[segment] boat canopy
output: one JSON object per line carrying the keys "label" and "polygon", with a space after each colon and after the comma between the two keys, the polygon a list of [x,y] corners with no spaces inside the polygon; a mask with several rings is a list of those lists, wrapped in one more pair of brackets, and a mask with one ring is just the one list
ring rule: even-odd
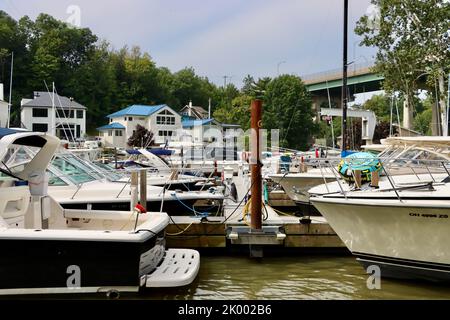
{"label": "boat canopy", "polygon": [[60,142],[59,138],[42,132],[33,132],[4,128],[0,128],[0,160],[4,161],[6,157],[11,154],[11,150],[18,146],[41,148],[36,155],[25,165],[23,170],[19,172],[15,172],[14,175],[20,179],[27,180],[30,173],[34,171],[45,171],[53,156],[59,146]]}

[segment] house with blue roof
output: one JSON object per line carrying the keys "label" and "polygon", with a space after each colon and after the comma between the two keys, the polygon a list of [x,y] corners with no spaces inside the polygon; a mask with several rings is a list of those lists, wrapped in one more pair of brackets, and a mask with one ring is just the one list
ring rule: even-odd
{"label": "house with blue roof", "polygon": [[149,130],[154,134],[155,143],[162,144],[168,141],[177,139],[177,132],[182,131],[181,116],[166,104],[152,106],[144,105],[132,105],[107,116],[109,123],[101,127],[97,128],[104,144],[107,147],[113,147],[126,148],[129,137],[131,137],[137,125],[143,126]]}

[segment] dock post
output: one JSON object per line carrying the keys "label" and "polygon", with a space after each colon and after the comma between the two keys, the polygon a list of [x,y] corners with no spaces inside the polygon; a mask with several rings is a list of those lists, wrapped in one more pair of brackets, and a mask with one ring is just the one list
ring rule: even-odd
{"label": "dock post", "polygon": [[378,188],[379,186],[379,172],[377,171],[373,171],[371,174],[371,186],[375,188]]}
{"label": "dock post", "polygon": [[136,205],[138,201],[138,184],[139,176],[137,171],[133,171],[131,174],[131,191],[130,210],[132,211]]}
{"label": "dock post", "polygon": [[[262,187],[261,164],[260,130],[262,126],[262,100],[253,100],[251,106],[251,143],[250,141],[251,153],[250,163],[251,169],[251,233],[262,233]],[[262,258],[263,254],[262,246],[258,245],[250,245],[250,257]]]}
{"label": "dock post", "polygon": [[355,170],[354,172],[355,180],[355,184],[357,189],[360,189],[362,185],[362,181],[361,172],[360,170]]}
{"label": "dock post", "polygon": [[140,203],[147,211],[147,171],[145,170],[141,170],[140,173]]}

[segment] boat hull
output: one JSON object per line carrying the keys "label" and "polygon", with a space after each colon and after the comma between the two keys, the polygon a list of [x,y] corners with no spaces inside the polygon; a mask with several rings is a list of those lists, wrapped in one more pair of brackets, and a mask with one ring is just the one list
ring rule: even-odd
{"label": "boat hull", "polygon": [[[165,199],[163,204],[162,211],[167,213],[171,216],[192,216],[206,213],[214,215],[221,214],[222,201],[215,201],[215,203],[208,204],[204,200],[194,199],[183,199],[175,200],[171,199],[169,200]],[[60,202],[60,205],[65,209],[71,209],[88,210],[88,206],[92,210],[117,211],[124,211],[128,212],[131,210],[130,201],[125,201],[122,199],[118,199],[115,201],[103,201],[99,200],[86,202]],[[161,212],[161,200],[158,201],[147,201],[147,211],[152,212]]]}
{"label": "boat hull", "polygon": [[[141,277],[155,269],[164,256],[165,249],[164,230],[157,235],[148,238],[141,242],[123,241],[76,240],[36,239],[0,239],[0,245],[5,249],[0,256],[0,294],[28,294],[51,293],[104,292],[111,290],[131,292],[139,291]],[[78,269],[79,281],[72,280]]]}
{"label": "boat hull", "polygon": [[312,202],[326,219],[347,247],[366,268],[371,265],[376,265],[380,267],[382,277],[389,277],[438,281],[450,281],[450,252],[447,247],[450,242],[450,207],[424,206],[424,201],[404,200],[402,204],[397,200],[387,200],[382,203],[378,200],[351,200],[317,199],[311,198]]}

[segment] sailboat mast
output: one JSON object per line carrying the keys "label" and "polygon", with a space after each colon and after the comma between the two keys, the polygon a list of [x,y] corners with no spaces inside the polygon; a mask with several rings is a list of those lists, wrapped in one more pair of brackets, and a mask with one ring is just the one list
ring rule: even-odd
{"label": "sailboat mast", "polygon": [[56,134],[56,118],[55,101],[55,89],[54,82],[52,82],[52,114],[51,129],[51,133],[54,137]]}
{"label": "sailboat mast", "polygon": [[348,100],[347,91],[347,83],[348,51],[348,0],[344,0],[344,7],[343,40],[343,73],[342,96],[342,152],[345,152],[347,149],[347,104]]}
{"label": "sailboat mast", "polygon": [[10,80],[9,99],[7,117],[7,128],[11,127],[10,126],[10,119],[12,103],[12,88],[13,74],[14,56],[14,52],[12,52],[11,59],[11,63]]}

